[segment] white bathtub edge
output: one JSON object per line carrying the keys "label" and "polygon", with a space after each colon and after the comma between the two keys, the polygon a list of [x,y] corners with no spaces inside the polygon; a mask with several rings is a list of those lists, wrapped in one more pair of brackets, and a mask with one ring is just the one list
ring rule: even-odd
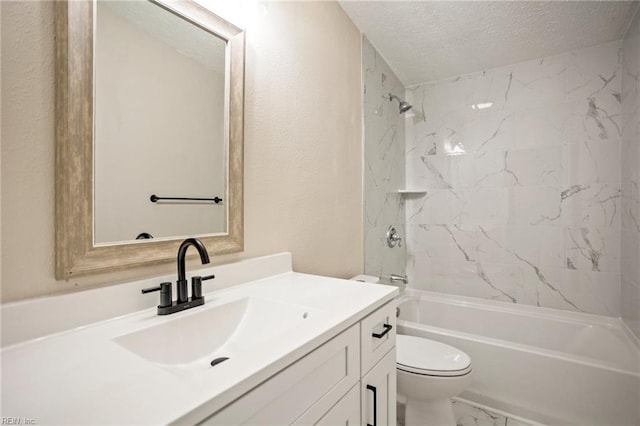
{"label": "white bathtub edge", "polygon": [[627,374],[640,378],[640,372],[632,371],[614,367],[603,362],[602,363],[594,362],[589,358],[579,356],[528,345],[503,340],[485,336],[481,336],[469,333],[427,325],[405,320],[398,319],[397,322],[399,333],[401,329],[410,328],[420,329],[429,332],[440,335],[447,335],[468,340],[478,343],[488,343],[502,348],[513,349],[529,353],[542,355],[568,362],[574,362],[591,367],[600,368],[618,373]]}
{"label": "white bathtub edge", "polygon": [[559,319],[564,321],[595,324],[606,327],[618,328],[624,323],[621,318],[587,313],[521,304],[517,304],[501,301],[490,300],[479,298],[427,291],[428,290],[408,289],[399,297],[399,304],[405,300],[415,298],[421,298],[433,301],[463,306],[479,307],[486,309],[502,312],[525,314],[539,318]]}

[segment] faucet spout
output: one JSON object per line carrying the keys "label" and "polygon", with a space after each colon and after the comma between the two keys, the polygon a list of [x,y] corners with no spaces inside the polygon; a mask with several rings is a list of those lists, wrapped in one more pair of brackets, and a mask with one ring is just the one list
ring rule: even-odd
{"label": "faucet spout", "polygon": [[195,247],[199,253],[202,264],[208,264],[210,261],[206,248],[202,242],[195,238],[190,238],[183,241],[179,248],[177,256],[177,267],[178,279],[177,283],[178,291],[178,303],[182,303],[188,301],[186,273],[186,255],[187,249],[191,246]]}

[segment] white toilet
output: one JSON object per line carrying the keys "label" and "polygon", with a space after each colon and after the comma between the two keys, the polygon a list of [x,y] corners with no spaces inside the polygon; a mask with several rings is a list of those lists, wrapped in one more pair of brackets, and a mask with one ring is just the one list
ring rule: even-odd
{"label": "white toilet", "polygon": [[[405,399],[405,426],[456,426],[450,398],[459,394],[470,385],[472,377],[471,360],[469,356],[459,349],[439,342],[418,337],[396,334],[396,343],[397,392],[400,398]],[[378,276],[358,275],[351,280],[373,283],[380,283]]]}
{"label": "white toilet", "polygon": [[405,413],[405,426],[427,425],[432,426],[455,426],[455,421],[450,398],[460,393],[468,387],[471,382],[472,373],[470,356],[451,346],[438,342],[414,336],[397,335],[396,351],[397,355],[397,389],[399,394],[406,398]]}

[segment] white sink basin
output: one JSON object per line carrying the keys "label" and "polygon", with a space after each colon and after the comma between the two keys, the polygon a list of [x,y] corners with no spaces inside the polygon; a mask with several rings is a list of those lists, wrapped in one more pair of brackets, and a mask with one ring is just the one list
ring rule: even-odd
{"label": "white sink basin", "polygon": [[128,350],[149,361],[172,366],[189,366],[194,363],[209,368],[212,360],[221,357],[231,357],[254,350],[260,346],[296,327],[303,325],[311,315],[316,316],[317,312],[301,306],[285,304],[266,299],[251,297],[246,297],[222,305],[194,308],[194,312],[185,313],[178,317],[154,326],[115,338],[115,342]]}

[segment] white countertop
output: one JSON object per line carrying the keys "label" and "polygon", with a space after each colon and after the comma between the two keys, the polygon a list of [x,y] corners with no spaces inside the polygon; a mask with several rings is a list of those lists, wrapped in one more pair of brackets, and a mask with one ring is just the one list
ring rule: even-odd
{"label": "white countertop", "polygon": [[[6,347],[2,351],[2,417],[32,418],[38,424],[142,424],[195,423],[202,420],[395,297],[398,290],[394,287],[289,272],[205,294],[206,302],[204,306],[162,317],[152,308]],[[114,340],[120,336],[227,302],[249,296],[306,307],[310,314],[305,321],[284,332],[256,351],[233,356],[227,361],[209,368],[181,368],[151,362],[124,348]]]}

